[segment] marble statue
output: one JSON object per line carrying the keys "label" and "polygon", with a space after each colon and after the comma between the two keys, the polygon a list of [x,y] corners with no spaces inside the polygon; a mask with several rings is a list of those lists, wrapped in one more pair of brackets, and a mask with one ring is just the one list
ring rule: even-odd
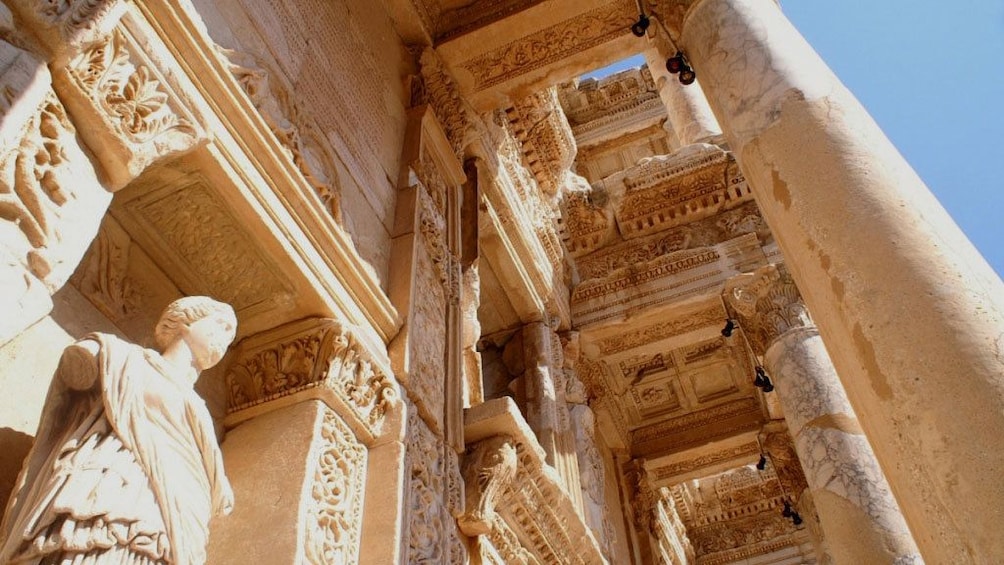
{"label": "marble statue", "polygon": [[208,523],[213,514],[228,514],[233,507],[233,493],[226,477],[210,414],[193,387],[200,372],[218,363],[235,337],[236,319],[232,307],[206,297],[185,297],[168,305],[154,332],[159,352],[134,345],[111,335],[95,333],[65,348],[45,402],[34,446],[26,460],[0,529],[0,564],[158,564],[195,565],[205,563]]}

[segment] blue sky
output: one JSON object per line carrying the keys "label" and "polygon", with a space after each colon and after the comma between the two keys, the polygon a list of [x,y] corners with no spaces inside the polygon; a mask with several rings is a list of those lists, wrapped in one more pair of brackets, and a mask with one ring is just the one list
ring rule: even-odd
{"label": "blue sky", "polygon": [[[859,99],[998,273],[1004,274],[1004,75],[1004,3],[999,0],[959,0],[949,3],[931,0],[786,0],[781,3],[785,13],[840,78]],[[618,63],[617,70],[643,64],[640,57]]]}

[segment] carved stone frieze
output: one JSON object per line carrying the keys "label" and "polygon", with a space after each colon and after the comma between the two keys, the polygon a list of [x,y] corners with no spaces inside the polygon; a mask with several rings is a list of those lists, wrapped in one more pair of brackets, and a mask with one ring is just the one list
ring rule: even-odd
{"label": "carved stone frieze", "polygon": [[366,446],[360,443],[338,414],[329,408],[324,408],[318,440],[315,468],[308,503],[305,548],[307,561],[313,565],[356,562],[359,557],[364,495],[366,486],[367,454]]}
{"label": "carved stone frieze", "polygon": [[740,445],[718,450],[681,461],[655,466],[649,470],[652,480],[657,483],[663,483],[681,475],[692,473],[706,467],[710,467],[723,462],[747,458],[755,458],[761,451],[760,445],[753,440]]}
{"label": "carved stone frieze", "polygon": [[520,142],[527,167],[532,171],[540,188],[546,196],[553,197],[559,192],[565,176],[574,159],[576,151],[576,143],[569,125],[558,101],[557,88],[552,87],[545,90],[534,93],[516,102],[507,112],[512,130]]}
{"label": "carved stone frieze", "polygon": [[[562,218],[562,234],[566,248],[573,257],[579,257],[593,252],[614,240],[617,235],[613,212],[607,205],[607,197],[605,191],[592,189],[583,178],[575,174],[574,181],[567,184],[561,204]],[[593,278],[585,276],[580,271],[579,278]]]}
{"label": "carved stone frieze", "polygon": [[[576,256],[575,263],[580,281],[607,278],[616,271],[652,261],[665,255],[688,249],[713,246],[745,234],[755,234],[762,247],[773,239],[754,202],[749,202],[726,212],[648,236],[607,245],[584,256],[573,251],[573,245],[569,245],[569,251]],[[566,222],[566,231],[572,241],[588,238],[593,231],[591,223],[570,223]],[[575,193],[568,193],[565,206],[578,206],[575,202],[566,202]]]}
{"label": "carved stone frieze", "polygon": [[809,313],[793,280],[783,264],[765,266],[753,272],[735,277],[728,282],[724,291],[724,296],[728,305],[735,313],[755,352],[760,355],[764,354],[774,340],[791,329],[814,326]]}
{"label": "carved stone frieze", "polygon": [[747,559],[807,542],[806,533],[781,514],[785,493],[772,466],[768,465],[763,471],[759,471],[751,464],[723,473],[678,485],[672,489],[677,509],[687,529],[687,534],[699,561],[718,564]]}
{"label": "carved stone frieze", "polygon": [[694,312],[690,315],[644,325],[626,332],[619,332],[614,335],[599,340],[596,344],[596,349],[600,355],[609,355],[623,352],[653,342],[688,333],[705,326],[716,324],[723,319],[723,312],[720,305],[713,305]]}
{"label": "carved stone frieze", "polygon": [[484,90],[503,83],[515,77],[538,69],[578,52],[600,45],[624,34],[636,17],[633,5],[629,8],[625,3],[615,2],[599,7],[567,20],[539,30],[512,42],[476,56],[459,64],[474,77],[474,91]]}
{"label": "carved stone frieze", "polygon": [[732,153],[712,145],[694,144],[669,156],[656,156],[642,160],[636,165],[603,181],[606,189],[616,194],[617,204],[615,214],[620,232],[626,238],[638,237],[710,216],[752,200],[752,193]]}
{"label": "carved stone frieze", "polygon": [[746,234],[714,246],[686,249],[668,254],[629,268],[615,271],[605,278],[581,282],[572,292],[571,305],[573,318],[580,328],[623,318],[628,313],[644,307],[649,308],[718,293],[721,286],[728,278],[766,264],[766,256],[755,235]]}
{"label": "carved stone frieze", "polygon": [[179,80],[183,73],[158,66],[164,48],[154,34],[140,18],[130,14],[103,40],[89,46],[69,60],[66,68],[55,74],[57,88],[77,121],[89,125],[81,133],[89,145],[105,148],[98,155],[113,186],[122,187],[154,162],[186,152],[206,140],[206,135],[184,95]]}
{"label": "carved stone frieze", "polygon": [[269,129],[319,198],[326,210],[337,222],[341,222],[341,194],[335,162],[335,153],[316,121],[306,112],[289,87],[281,78],[281,74],[272,69],[262,58],[218,47],[221,56],[227,63],[230,70],[262,117]]}
{"label": "carved stone frieze", "polygon": [[464,149],[479,136],[484,126],[480,123],[480,119],[461,95],[458,86],[449,71],[432,48],[427,48],[420,56],[421,76],[420,100],[412,100],[413,105],[425,103],[432,107],[437,117],[441,123],[458,159],[463,157]]}
{"label": "carved stone frieze", "polygon": [[382,364],[376,360],[349,326],[332,319],[313,319],[291,324],[265,336],[257,336],[241,343],[227,373],[228,412],[232,414],[266,402],[312,389],[330,390],[371,437],[379,436],[386,416],[400,402],[397,386]]}

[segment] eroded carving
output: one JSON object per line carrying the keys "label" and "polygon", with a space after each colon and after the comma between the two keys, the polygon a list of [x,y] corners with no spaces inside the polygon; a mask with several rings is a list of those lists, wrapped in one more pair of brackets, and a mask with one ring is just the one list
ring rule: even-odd
{"label": "eroded carving", "polygon": [[488,534],[496,517],[495,507],[503,487],[513,480],[516,474],[517,456],[513,438],[504,435],[490,438],[481,442],[469,449],[469,454],[465,457],[463,467],[467,490],[466,512],[457,520],[462,531],[469,536]]}
{"label": "eroded carving", "polygon": [[739,276],[729,280],[724,293],[727,302],[737,315],[754,351],[762,356],[777,337],[794,328],[809,327],[814,325],[809,315],[808,311],[792,278],[783,264],[765,266],[752,273]]}
{"label": "eroded carving", "polygon": [[314,474],[308,513],[311,518],[307,526],[305,548],[308,561],[315,565],[356,562],[359,555],[364,493],[366,482],[367,451],[337,414],[329,408],[324,408],[318,440],[320,444]]}
{"label": "eroded carving", "polygon": [[223,48],[217,48],[228,67],[262,117],[269,129],[318,196],[327,211],[337,222],[341,222],[341,191],[339,186],[334,154],[316,122],[310,118],[277,73],[269,68],[263,60],[254,56]]}
{"label": "eroded carving", "polygon": [[241,351],[241,355],[233,362],[227,375],[228,399],[228,411],[232,413],[277,398],[290,395],[314,387],[323,387],[332,391],[347,404],[360,421],[374,436],[379,435],[385,416],[399,401],[398,389],[350,328],[334,320],[321,319],[307,323],[302,329],[268,344],[249,351]]}

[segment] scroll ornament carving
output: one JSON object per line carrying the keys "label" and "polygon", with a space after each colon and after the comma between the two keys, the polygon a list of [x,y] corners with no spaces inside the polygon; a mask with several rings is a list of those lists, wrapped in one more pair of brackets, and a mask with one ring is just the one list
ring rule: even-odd
{"label": "scroll ornament carving", "polygon": [[725,297],[728,304],[736,314],[755,352],[760,355],[764,354],[774,340],[793,328],[812,327],[813,323],[792,278],[783,264],[765,266],[750,274],[740,275],[732,279],[726,284]]}
{"label": "scroll ornament carving", "polygon": [[359,419],[374,436],[379,434],[385,416],[399,400],[396,387],[371,358],[364,347],[348,328],[333,320],[326,320],[302,334],[288,338],[236,361],[226,376],[229,391],[228,410],[233,412],[314,387],[321,386],[328,388],[345,401]]}
{"label": "scroll ornament carving", "polygon": [[341,223],[341,194],[332,150],[328,146],[319,127],[302,109],[289,90],[282,82],[277,73],[268,69],[267,64],[255,57],[217,46],[218,52],[292,162],[297,167],[335,221]]}
{"label": "scroll ornament carving", "polygon": [[480,131],[484,129],[479,117],[462,97],[458,86],[448,70],[433,49],[429,46],[420,56],[422,86],[421,93],[424,102],[431,106],[436,116],[443,125],[449,141],[461,163],[464,150],[470,143],[480,137]]}
{"label": "scroll ornament carving", "polygon": [[477,90],[484,90],[503,83],[512,78],[545,66],[572,53],[582,51],[603,43],[623,33],[633,22],[634,11],[626,10],[621,3],[611,3],[599,7],[574,18],[540,30],[464,62],[463,66],[475,79]]}
{"label": "scroll ornament carving", "polygon": [[115,134],[133,148],[133,152],[142,151],[148,153],[147,159],[152,160],[168,153],[189,149],[197,140],[198,133],[192,121],[180,115],[176,108],[172,107],[172,97],[167,87],[152,69],[131,52],[133,48],[122,30],[116,29],[106,40],[85,50],[70,61],[68,69],[73,80],[91,99]]}
{"label": "scroll ornament carving", "polygon": [[453,520],[449,516],[444,505],[446,495],[444,451],[444,444],[425,424],[418,415],[412,404],[408,406],[408,440],[407,451],[410,471],[409,496],[409,563],[445,563],[448,559],[448,549],[444,540],[447,527],[452,527]]}
{"label": "scroll ornament carving", "polygon": [[367,450],[355,437],[347,426],[334,411],[326,408],[324,412],[320,430],[320,446],[313,482],[309,514],[311,519],[306,530],[306,555],[309,562],[316,565],[354,562],[358,559],[366,476]]}
{"label": "scroll ornament carving", "polygon": [[484,535],[489,533],[496,516],[495,507],[504,487],[514,479],[518,462],[514,440],[506,435],[492,437],[476,444],[464,459],[463,473],[468,486],[466,496],[466,512],[457,520],[461,530],[468,536]]}
{"label": "scroll ornament carving", "polygon": [[60,177],[67,176],[70,166],[64,146],[74,141],[75,131],[63,107],[54,93],[50,92],[36,114],[28,123],[27,132],[18,146],[5,152],[0,160],[0,217],[14,224],[26,240],[28,252],[23,258],[33,275],[44,281],[50,274],[54,265],[50,256],[61,239],[59,228],[62,207],[74,197],[73,184]]}

